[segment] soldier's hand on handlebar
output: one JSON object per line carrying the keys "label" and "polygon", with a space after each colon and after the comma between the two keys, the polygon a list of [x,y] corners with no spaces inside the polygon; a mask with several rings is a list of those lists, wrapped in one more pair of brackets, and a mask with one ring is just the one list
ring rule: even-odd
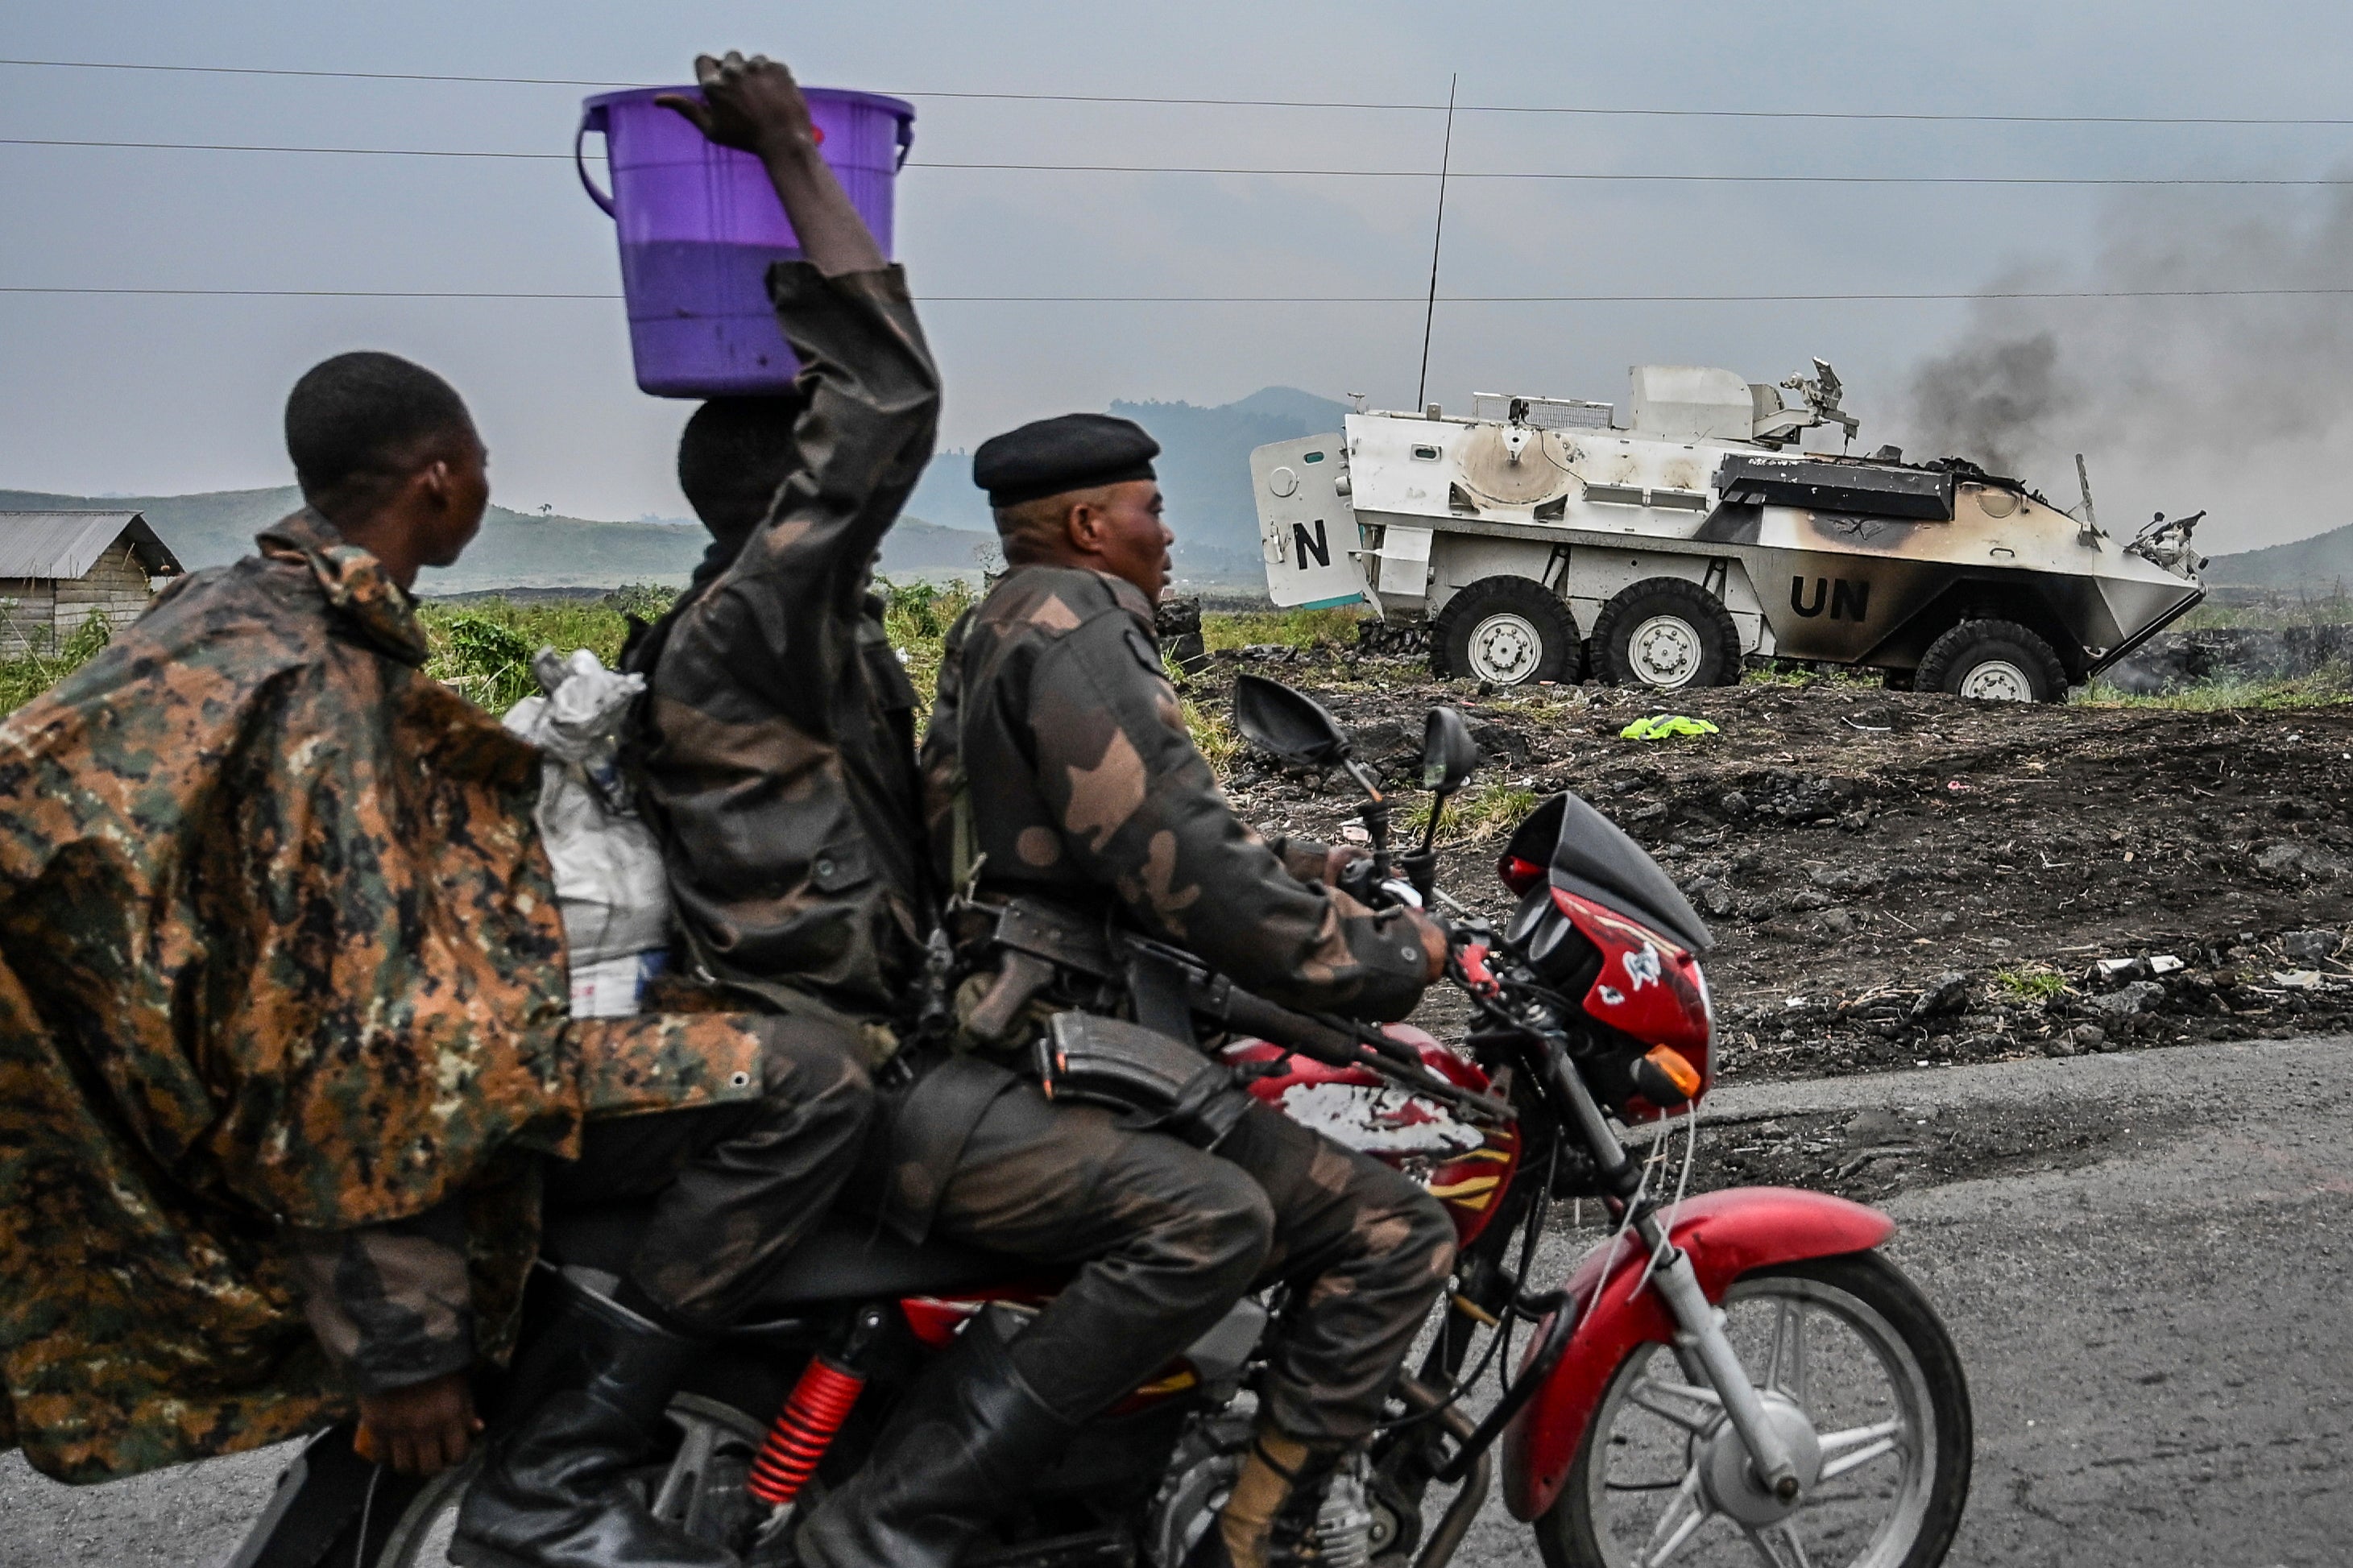
{"label": "soldier's hand on handlebar", "polygon": [[1330,887],[1347,887],[1351,874],[1360,878],[1369,871],[1370,854],[1367,850],[1359,846],[1344,842],[1328,847],[1325,851],[1323,880]]}
{"label": "soldier's hand on handlebar", "polygon": [[1442,924],[1418,908],[1406,907],[1400,910],[1401,930],[1409,931],[1422,947],[1427,961],[1421,983],[1426,985],[1434,984],[1445,974],[1451,950],[1448,932]]}

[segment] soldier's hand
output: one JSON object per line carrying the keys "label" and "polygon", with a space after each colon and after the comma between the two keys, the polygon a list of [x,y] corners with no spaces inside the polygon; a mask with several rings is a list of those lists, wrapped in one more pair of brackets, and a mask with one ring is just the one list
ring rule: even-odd
{"label": "soldier's hand", "polygon": [[732,50],[723,58],[699,56],[694,66],[702,95],[701,100],[676,94],[662,94],[655,101],[691,121],[710,141],[764,156],[814,148],[818,140],[804,95],[786,66],[760,55],[746,58]]}
{"label": "soldier's hand", "polygon": [[1329,887],[1341,887],[1348,867],[1356,862],[1369,858],[1369,851],[1359,846],[1344,842],[1329,847],[1325,852],[1323,880]]}
{"label": "soldier's hand", "polygon": [[475,1415],[468,1375],[462,1371],[411,1385],[359,1397],[361,1426],[353,1446],[361,1458],[387,1464],[405,1476],[427,1476],[463,1462],[482,1424]]}
{"label": "soldier's hand", "polygon": [[1445,973],[1450,949],[1449,940],[1443,926],[1419,909],[1405,908],[1398,911],[1403,918],[1403,927],[1421,944],[1427,962],[1422,982],[1425,985],[1435,984]]}

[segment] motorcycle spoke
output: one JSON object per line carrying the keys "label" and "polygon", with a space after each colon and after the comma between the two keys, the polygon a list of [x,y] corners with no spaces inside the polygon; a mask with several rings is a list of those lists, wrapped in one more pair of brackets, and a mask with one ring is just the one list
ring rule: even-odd
{"label": "motorcycle spoke", "polygon": [[1657,1568],[1670,1560],[1714,1514],[1702,1500],[1700,1470],[1694,1466],[1687,1471],[1675,1496],[1663,1510],[1644,1551],[1640,1568]]}
{"label": "motorcycle spoke", "polygon": [[1810,1561],[1797,1531],[1794,1519],[1788,1519],[1760,1530],[1748,1531],[1748,1538],[1768,1568],[1810,1568]]}
{"label": "motorcycle spoke", "polygon": [[[1644,1378],[1630,1388],[1627,1395],[1629,1402],[1656,1416],[1697,1436],[1712,1430],[1722,1405],[1721,1398],[1714,1390],[1683,1383],[1665,1383]],[[1702,1408],[1695,1411],[1672,1407],[1662,1401],[1678,1397]]]}
{"label": "motorcycle spoke", "polygon": [[1892,1453],[1900,1455],[1903,1449],[1903,1423],[1898,1418],[1822,1436],[1819,1440],[1824,1461],[1818,1479],[1827,1481],[1848,1473],[1877,1458]]}
{"label": "motorcycle spoke", "polygon": [[1781,1389],[1802,1408],[1808,1405],[1810,1359],[1805,1303],[1782,1297],[1776,1301],[1777,1311],[1762,1387]]}

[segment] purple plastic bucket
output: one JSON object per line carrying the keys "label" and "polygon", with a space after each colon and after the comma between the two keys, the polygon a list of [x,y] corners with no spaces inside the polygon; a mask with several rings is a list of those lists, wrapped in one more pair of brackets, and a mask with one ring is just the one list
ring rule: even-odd
{"label": "purple plastic bucket", "polygon": [[[653,101],[663,92],[699,96],[691,87],[605,93],[586,100],[575,143],[582,185],[616,224],[637,382],[649,395],[693,398],[782,392],[799,369],[776,322],[763,280],[770,262],[800,257],[797,242],[763,165],[753,155],[712,144],[689,121]],[[912,144],[914,109],[900,99],[855,91],[807,88],[806,94],[824,156],[887,256],[892,254],[894,178]],[[590,132],[605,135],[613,186],[609,195],[596,186],[581,154]]]}

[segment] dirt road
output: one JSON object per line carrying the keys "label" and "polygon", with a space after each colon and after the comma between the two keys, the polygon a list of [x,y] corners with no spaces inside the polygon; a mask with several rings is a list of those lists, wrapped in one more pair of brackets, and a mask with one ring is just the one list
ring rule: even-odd
{"label": "dirt road", "polygon": [[[2353,1252],[2353,1178],[2343,1152],[2353,1138],[2353,1040],[2336,1038],[2221,1046],[1780,1084],[1723,1095],[1702,1151],[1762,1144],[1816,1161],[1854,1170],[1847,1180],[1805,1182],[1881,1202],[1904,1227],[1889,1250],[1933,1299],[1956,1339],[1971,1382],[1977,1436],[1975,1485],[1951,1563],[2039,1568],[2136,1568],[2151,1563],[2339,1565],[2353,1537],[2353,1498],[2341,1480],[2353,1458],[2353,1318],[2342,1309]],[[1492,1504],[1459,1560],[1493,1568],[1535,1568],[1533,1539]],[[1752,1559],[1696,1551],[1696,1563]]]}
{"label": "dirt road", "polygon": [[[1242,664],[1326,700],[1390,779],[1409,785],[1426,707],[1451,701],[1469,718],[1490,760],[1465,802],[1492,818],[1491,832],[1448,853],[1443,883],[1497,916],[1509,908],[1493,869],[1505,828],[1552,790],[1575,788],[1659,855],[1710,922],[1720,942],[1708,960],[1729,1082],[2353,1027],[2353,970],[2335,959],[2353,903],[2353,707],[2213,712],[1989,704],[1831,683],[1804,687],[1760,682],[1678,695],[1670,708],[1718,725],[1715,735],[1648,742],[1620,739],[1622,727],[1662,705],[1609,689],[1535,689],[1482,697],[1465,683],[1431,684],[1402,661]],[[1343,783],[1285,775],[1242,752],[1227,768],[1230,793],[1247,820],[1333,836],[1356,803]],[[1224,661],[1196,681],[1196,703],[1216,710],[1237,667]],[[2157,964],[2092,979],[2098,959],[2158,959]]]}

